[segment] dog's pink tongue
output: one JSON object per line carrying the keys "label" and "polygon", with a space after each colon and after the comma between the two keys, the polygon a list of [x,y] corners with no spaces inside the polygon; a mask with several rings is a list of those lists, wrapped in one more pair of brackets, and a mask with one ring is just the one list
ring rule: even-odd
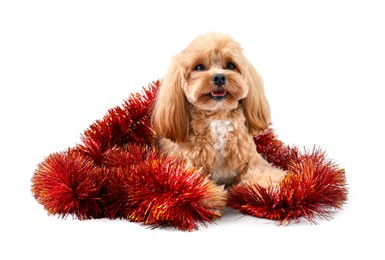
{"label": "dog's pink tongue", "polygon": [[226,95],[226,90],[220,90],[222,91],[211,92],[211,95],[215,97],[222,97]]}

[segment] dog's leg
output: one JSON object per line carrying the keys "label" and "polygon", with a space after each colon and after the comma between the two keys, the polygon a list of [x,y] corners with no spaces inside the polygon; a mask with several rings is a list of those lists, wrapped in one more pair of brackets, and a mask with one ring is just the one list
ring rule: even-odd
{"label": "dog's leg", "polygon": [[[158,142],[161,151],[162,151],[182,159],[188,164],[194,166],[196,160],[192,160],[192,158],[199,158],[203,156],[201,151],[197,149],[192,149],[186,145],[180,145],[165,138],[161,138]],[[210,181],[207,185],[209,191],[206,196],[207,197],[202,200],[202,204],[206,207],[215,209],[220,211],[226,206],[227,198],[227,190],[225,190],[224,185],[217,185],[214,181],[210,180]],[[212,164],[213,158],[208,159],[206,155],[202,157],[208,160],[208,164]],[[195,155],[190,151],[194,151],[198,154]]]}
{"label": "dog's leg", "polygon": [[220,211],[224,209],[226,205],[228,196],[227,194],[227,190],[225,190],[224,185],[220,186],[214,184],[212,189],[209,190],[211,190],[210,194],[208,194],[207,198],[202,201],[202,204],[207,207],[216,209]]}
{"label": "dog's leg", "polygon": [[248,165],[244,174],[240,176],[240,181],[245,183],[252,184],[257,184],[263,187],[275,186],[279,185],[282,180],[286,174],[286,172],[273,166],[263,159],[260,155],[256,153],[256,154],[250,161]]}

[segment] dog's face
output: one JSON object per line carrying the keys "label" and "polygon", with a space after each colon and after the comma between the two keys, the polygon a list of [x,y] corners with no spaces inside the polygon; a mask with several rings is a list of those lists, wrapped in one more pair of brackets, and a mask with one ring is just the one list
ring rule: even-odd
{"label": "dog's face", "polygon": [[227,36],[219,34],[207,34],[197,38],[182,52],[177,57],[182,75],[181,76],[181,86],[188,102],[201,109],[205,110],[214,111],[220,109],[234,109],[238,107],[239,101],[245,98],[250,90],[246,80],[247,70],[247,62],[244,57],[240,45]]}
{"label": "dog's face", "polygon": [[254,68],[243,55],[241,46],[228,35],[216,33],[209,33],[197,37],[187,48],[174,57],[160,88],[154,109],[153,118],[153,125],[154,129],[160,137],[165,137],[178,142],[186,141],[189,134],[191,115],[190,111],[191,105],[198,109],[209,111],[228,110],[242,108],[250,134],[255,134],[267,128],[270,123],[270,112],[267,100],[264,94],[262,80]]}

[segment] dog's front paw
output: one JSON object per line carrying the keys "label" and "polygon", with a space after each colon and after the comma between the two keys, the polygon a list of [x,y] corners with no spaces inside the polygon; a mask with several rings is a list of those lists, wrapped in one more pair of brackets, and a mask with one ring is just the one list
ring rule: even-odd
{"label": "dog's front paw", "polygon": [[224,188],[224,186],[218,186],[213,183],[210,186],[209,192],[206,197],[203,201],[203,203],[206,207],[216,209],[220,211],[223,210],[226,205],[227,201],[227,192]]}
{"label": "dog's front paw", "polygon": [[286,172],[277,168],[273,168],[269,170],[268,171],[266,175],[268,176],[265,178],[269,179],[267,181],[269,186],[278,186],[284,178],[286,174]]}
{"label": "dog's front paw", "polygon": [[279,185],[284,178],[286,174],[286,172],[277,168],[273,167],[270,167],[262,171],[258,171],[251,173],[246,174],[242,177],[241,182],[244,182],[252,185],[255,184],[259,185],[259,186],[267,188],[268,187],[275,187]]}

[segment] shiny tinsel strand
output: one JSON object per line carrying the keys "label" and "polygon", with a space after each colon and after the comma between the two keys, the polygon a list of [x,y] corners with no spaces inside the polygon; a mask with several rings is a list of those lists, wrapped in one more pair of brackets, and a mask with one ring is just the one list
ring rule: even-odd
{"label": "shiny tinsel strand", "polygon": [[129,98],[124,101],[122,105],[109,110],[102,120],[98,120],[87,129],[82,136],[82,144],[78,145],[79,150],[91,157],[97,164],[102,164],[104,159],[103,156],[106,151],[113,147],[121,147],[128,144],[153,145],[156,136],[151,127],[151,115],[155,97],[161,81],[156,81],[143,90],[143,94],[132,94]]}
{"label": "shiny tinsel strand", "polygon": [[289,162],[295,160],[299,159],[299,153],[297,147],[290,147],[286,145],[281,141],[279,140],[274,132],[274,130],[269,128],[265,131],[254,137],[254,141],[257,148],[257,152],[261,154],[263,158],[275,166],[284,170],[287,170]]}
{"label": "shiny tinsel strand", "polygon": [[49,214],[58,215],[64,217],[69,215],[73,215],[81,219],[95,218],[100,217],[102,213],[101,202],[101,188],[105,180],[103,174],[99,168],[95,167],[92,161],[73,150],[70,149],[66,151],[52,154],[39,164],[32,179],[32,191],[36,199],[45,207]]}
{"label": "shiny tinsel strand", "polygon": [[205,206],[204,201],[211,196],[215,196],[217,191],[218,187],[213,183],[199,170],[188,166],[181,161],[174,158],[160,155],[154,150],[146,152],[147,158],[133,167],[129,165],[123,165],[114,168],[110,171],[105,195],[106,215],[111,218],[119,217],[128,219],[132,221],[139,222],[156,227],[170,225],[182,230],[192,230],[198,227],[199,224],[204,224],[220,217],[219,208]]}

